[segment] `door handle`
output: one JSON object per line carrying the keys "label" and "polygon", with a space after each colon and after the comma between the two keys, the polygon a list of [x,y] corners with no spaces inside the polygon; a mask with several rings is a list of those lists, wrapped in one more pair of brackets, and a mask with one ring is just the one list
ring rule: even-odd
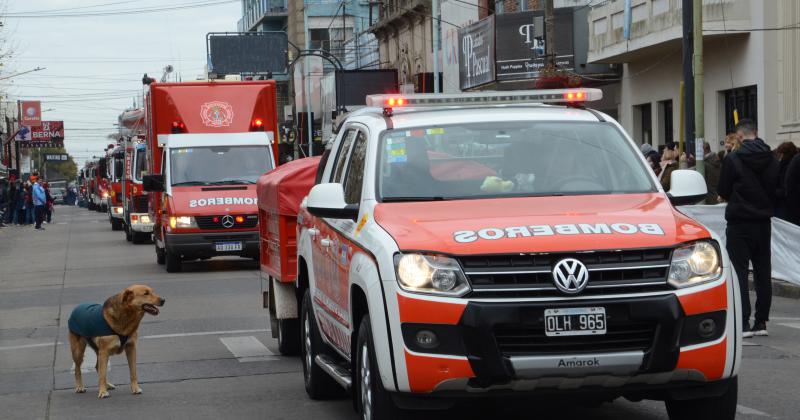
{"label": "door handle", "polygon": [[309,228],[308,230],[308,234],[313,238],[317,236],[320,232],[319,229],[315,228]]}
{"label": "door handle", "polygon": [[320,245],[323,247],[331,247],[333,243],[330,238],[325,238],[320,240]]}

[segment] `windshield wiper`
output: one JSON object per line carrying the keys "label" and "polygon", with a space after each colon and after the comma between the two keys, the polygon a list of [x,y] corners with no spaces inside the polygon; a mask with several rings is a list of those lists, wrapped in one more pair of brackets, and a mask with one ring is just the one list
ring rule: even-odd
{"label": "windshield wiper", "polygon": [[209,185],[209,183],[204,181],[182,181],[184,182],[172,183],[173,188],[175,186],[190,186],[205,185]]}
{"label": "windshield wiper", "polygon": [[224,180],[209,182],[208,185],[232,185],[255,184],[255,182],[253,181],[238,179],[227,179],[229,180]]}
{"label": "windshield wiper", "polygon": [[442,201],[450,199],[442,196],[429,196],[421,197],[404,196],[400,197],[384,197],[382,202],[404,202],[425,201]]}

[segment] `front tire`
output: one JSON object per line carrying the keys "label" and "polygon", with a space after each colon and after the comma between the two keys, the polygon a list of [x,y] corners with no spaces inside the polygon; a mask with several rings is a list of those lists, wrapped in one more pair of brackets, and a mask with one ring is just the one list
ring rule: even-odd
{"label": "front tire", "polygon": [[690,400],[667,400],[665,403],[670,420],[703,420],[707,419],[724,420],[734,420],[736,416],[736,410],[738,398],[738,378],[734,377],[730,381],[727,391],[723,394],[717,397],[712,397]]}
{"label": "front tire", "polygon": [[166,271],[170,273],[179,272],[182,270],[182,264],[181,260],[180,255],[172,253],[166,248],[164,252],[165,254],[165,265]]}
{"label": "front tire", "polygon": [[165,254],[165,250],[161,248],[160,249],[156,243],[155,245],[155,249],[157,264],[162,265],[166,264],[165,263],[166,258]]}
{"label": "front tire", "polygon": [[127,241],[132,243],[133,237],[132,231],[129,225],[125,225],[124,228],[125,236]]}
{"label": "front tire", "polygon": [[362,420],[394,420],[400,418],[400,411],[394,403],[389,393],[383,386],[376,359],[369,315],[365,313],[360,324],[356,349],[356,360],[354,376],[354,397],[356,401],[356,406]]}
{"label": "front tire", "polygon": [[302,333],[301,359],[302,360],[305,386],[306,391],[310,398],[317,400],[326,399],[340,394],[344,391],[335,381],[316,364],[315,360],[316,356],[322,352],[324,344],[317,328],[312,306],[311,301],[310,292],[306,290],[302,303],[301,319]]}
{"label": "front tire", "polygon": [[123,225],[122,221],[117,219],[111,218],[111,225],[112,231],[118,231],[123,230]]}

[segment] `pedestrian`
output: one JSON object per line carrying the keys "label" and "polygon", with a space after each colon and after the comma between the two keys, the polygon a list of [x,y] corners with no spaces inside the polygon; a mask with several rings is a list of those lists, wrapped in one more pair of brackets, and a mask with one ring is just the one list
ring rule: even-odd
{"label": "pedestrian", "polygon": [[23,202],[22,203],[20,217],[20,224],[23,225],[31,223],[30,220],[32,220],[32,214],[33,208],[31,198],[31,189],[30,182],[26,181],[23,185],[23,193],[19,200]]}
{"label": "pedestrian", "polygon": [[674,149],[676,146],[674,142],[668,142],[665,147],[661,156],[661,172],[659,176],[661,184],[665,191],[669,191],[671,184],[671,173],[679,167],[678,157],[679,159],[678,151]]}
{"label": "pedestrian", "polygon": [[44,181],[43,185],[46,196],[46,205],[45,209],[46,215],[45,220],[47,224],[50,224],[52,220],[52,215],[54,207],[54,200],[50,192],[49,183]]}
{"label": "pedestrian", "polygon": [[5,218],[8,211],[8,181],[4,178],[0,178],[0,228],[5,227]]}
{"label": "pedestrian", "polygon": [[784,142],[777,147],[775,151],[776,156],[779,162],[779,174],[775,212],[775,216],[784,220],[788,220],[788,209],[786,199],[785,179],[789,165],[794,157],[798,152],[797,147],[791,142]]}
{"label": "pedestrian", "polygon": [[[727,225],[726,233],[727,241],[726,247],[740,285],[743,317],[742,326],[745,337],[768,335],[766,324],[769,320],[772,293],[771,276],[771,218],[774,213],[778,179],[779,163],[766,143],[757,136],[757,125],[753,120],[743,119],[736,126],[737,134],[742,140],[741,146],[727,155],[723,161],[718,188],[718,192],[721,198],[728,202],[725,214]],[[750,322],[751,308],[749,296],[748,274],[750,262],[753,267],[754,286],[756,294],[755,322],[751,329]]]}
{"label": "pedestrian", "polygon": [[789,165],[784,182],[785,188],[785,195],[787,204],[788,216],[788,221],[796,225],[800,225],[800,153],[797,153]]}
{"label": "pedestrian", "polygon": [[741,147],[741,140],[736,133],[728,133],[724,141],[724,148],[717,153],[719,157],[721,162],[724,160],[725,156]]}
{"label": "pedestrian", "polygon": [[711,151],[710,145],[708,142],[704,142],[703,146],[704,156],[705,177],[708,194],[705,201],[705,204],[718,204],[718,196],[717,189],[719,182],[721,167],[721,162],[719,156]]}
{"label": "pedestrian", "polygon": [[25,192],[24,187],[20,180],[17,180],[15,184],[15,192],[13,218],[13,224],[18,225],[24,224],[24,214]]}
{"label": "pedestrian", "polygon": [[32,200],[35,211],[35,229],[40,230],[44,230],[42,224],[45,214],[47,202],[47,196],[43,186],[38,180],[38,177],[32,176],[33,185],[32,186]]}

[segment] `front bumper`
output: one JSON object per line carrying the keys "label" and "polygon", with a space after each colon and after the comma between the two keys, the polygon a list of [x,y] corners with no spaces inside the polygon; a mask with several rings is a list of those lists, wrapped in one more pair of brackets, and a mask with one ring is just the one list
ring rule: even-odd
{"label": "front bumper", "polygon": [[[153,231],[154,225],[151,221],[150,215],[147,213],[132,213],[129,215],[130,225],[130,229],[135,232],[144,233],[152,233]],[[146,218],[149,222],[145,223],[141,222],[142,218]]]}
{"label": "front bumper", "polygon": [[[206,233],[165,233],[166,240],[165,247],[171,253],[181,255],[185,258],[199,258],[231,255],[252,258],[257,258],[259,254],[259,239],[257,231],[244,232]],[[242,249],[239,251],[217,251],[215,245],[222,242],[242,242]]]}
{"label": "front bumper", "polygon": [[[607,388],[631,389],[646,384],[667,384],[685,381],[700,383],[725,379],[734,336],[727,300],[727,288],[724,284],[686,297],[671,294],[604,299],[505,302],[501,301],[465,301],[463,306],[401,296],[399,300],[409,391],[416,393],[448,392],[521,391],[565,390],[596,386]],[[544,309],[591,307],[606,308],[607,334],[551,337],[545,336]],[[414,339],[421,330],[433,331],[438,338],[439,346],[433,349],[420,347]],[[713,334],[700,336],[699,324],[710,317],[716,326]],[[432,313],[453,313],[447,319]],[[436,367],[438,371],[425,373],[426,368]]]}

